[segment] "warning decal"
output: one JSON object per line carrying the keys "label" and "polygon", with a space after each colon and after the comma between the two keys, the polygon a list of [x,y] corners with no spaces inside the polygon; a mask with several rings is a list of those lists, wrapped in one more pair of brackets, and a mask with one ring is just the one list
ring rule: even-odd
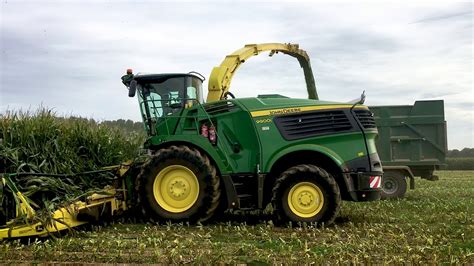
{"label": "warning decal", "polygon": [[371,176],[370,179],[370,188],[380,188],[381,186],[381,176]]}

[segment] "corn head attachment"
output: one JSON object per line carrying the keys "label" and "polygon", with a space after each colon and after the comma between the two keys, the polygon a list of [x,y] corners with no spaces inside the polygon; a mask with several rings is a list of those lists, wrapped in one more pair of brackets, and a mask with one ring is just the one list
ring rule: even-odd
{"label": "corn head attachment", "polygon": [[[36,173],[24,173],[2,174],[0,182],[0,239],[27,237],[42,237],[53,233],[71,229],[84,224],[109,218],[122,213],[127,210],[130,205],[133,196],[127,188],[127,184],[133,186],[133,163],[127,162],[120,165],[106,167],[100,170],[81,173],[71,175]],[[113,176],[111,184],[97,191],[91,191],[73,199],[66,201],[57,209],[51,209],[40,207],[39,202],[35,202],[27,196],[28,192],[20,191],[14,181],[15,178],[24,177],[42,177],[65,178],[82,175],[93,176],[94,178],[99,175],[107,173]]]}

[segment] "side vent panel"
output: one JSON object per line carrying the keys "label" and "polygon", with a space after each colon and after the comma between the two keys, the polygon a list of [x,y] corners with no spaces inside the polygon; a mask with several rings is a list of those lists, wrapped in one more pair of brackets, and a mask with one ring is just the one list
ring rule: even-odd
{"label": "side vent panel", "polygon": [[215,115],[227,113],[239,109],[239,107],[235,105],[232,101],[219,101],[219,102],[208,104],[205,105],[204,108],[206,112],[210,115]]}
{"label": "side vent panel", "polygon": [[365,129],[371,129],[376,128],[376,125],[374,117],[372,112],[368,110],[356,110],[354,111],[359,121],[364,128]]}
{"label": "side vent panel", "polygon": [[340,133],[349,131],[353,129],[352,125],[346,114],[343,110],[333,110],[329,111],[315,111],[282,116],[275,117],[275,122],[277,127],[284,138],[288,140],[293,140],[327,134]]}

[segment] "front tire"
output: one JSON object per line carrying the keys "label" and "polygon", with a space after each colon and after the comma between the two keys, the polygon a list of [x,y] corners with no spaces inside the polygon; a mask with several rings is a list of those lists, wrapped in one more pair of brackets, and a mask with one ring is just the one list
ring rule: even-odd
{"label": "front tire", "polygon": [[273,190],[273,202],[275,207],[278,220],[297,222],[313,222],[329,224],[333,223],[339,211],[341,203],[341,199],[339,187],[332,176],[323,169],[313,165],[299,165],[290,168],[281,174]]}
{"label": "front tire", "polygon": [[138,179],[139,183],[140,204],[146,216],[155,220],[167,220],[177,222],[181,221],[200,222],[208,220],[213,214],[219,203],[220,195],[220,181],[215,168],[211,163],[208,157],[197,150],[186,146],[171,146],[171,147],[158,150],[156,155],[149,160],[143,167]]}
{"label": "front tire", "polygon": [[396,199],[403,198],[407,190],[407,184],[405,176],[401,172],[397,171],[388,171],[384,173],[382,180],[382,186],[381,199]]}

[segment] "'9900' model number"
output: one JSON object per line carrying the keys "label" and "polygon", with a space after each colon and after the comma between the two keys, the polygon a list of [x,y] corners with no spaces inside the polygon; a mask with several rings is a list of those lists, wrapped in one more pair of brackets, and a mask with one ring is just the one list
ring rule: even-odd
{"label": "'9900' model number", "polygon": [[256,120],[257,125],[258,124],[267,123],[271,123],[272,121],[272,119],[258,119],[260,120]]}

